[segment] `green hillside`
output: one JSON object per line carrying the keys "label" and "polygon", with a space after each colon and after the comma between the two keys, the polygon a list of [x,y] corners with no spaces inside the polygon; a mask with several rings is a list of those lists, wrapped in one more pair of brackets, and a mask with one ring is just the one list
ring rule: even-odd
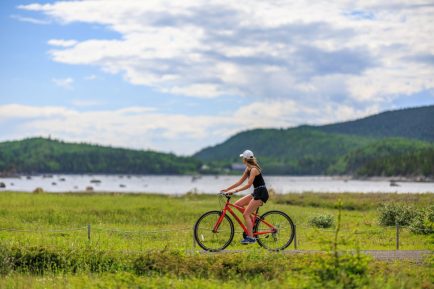
{"label": "green hillside", "polygon": [[[270,144],[266,144],[267,138],[258,137],[258,141],[251,145],[246,140],[254,138],[259,130],[245,132],[235,136],[227,141],[230,146],[225,143],[202,151],[196,156],[204,161],[200,154],[203,154],[208,157],[207,161],[214,167],[230,167],[231,163],[241,162],[237,156],[233,156],[233,152],[239,152],[248,147],[255,152],[263,167],[269,174],[314,175],[322,174],[335,175],[380,176],[415,176],[434,177],[434,145],[430,143],[416,140],[397,138],[388,138],[378,139],[355,136],[323,133],[310,128],[298,128],[279,132],[275,130],[265,130],[261,136],[268,135]],[[283,141],[279,143],[279,138],[286,138],[286,147],[282,145]],[[257,144],[262,142],[263,146]]]}
{"label": "green hillside", "polygon": [[269,173],[278,174],[321,174],[342,155],[356,148],[360,148],[375,141],[375,139],[357,136],[338,134],[325,133],[309,127],[299,127],[284,130],[282,129],[258,129],[240,133],[232,137],[225,142],[216,146],[204,149],[196,154],[194,156],[205,162],[211,162],[215,165],[229,165],[231,163],[240,161],[238,156],[240,152],[247,148],[253,150],[261,162]]}
{"label": "green hillside", "polygon": [[323,126],[301,126],[296,128],[282,129],[257,129],[243,132],[235,135],[224,142],[215,146],[206,148],[193,155],[202,161],[211,163],[211,167],[228,167],[235,162],[239,162],[238,154],[245,149],[253,150],[268,174],[298,174],[307,175],[324,174],[375,175],[407,175],[434,176],[433,162],[429,163],[432,158],[432,150],[434,146],[434,106],[423,107],[386,112],[355,121]]}
{"label": "green hillside", "polygon": [[347,134],[374,137],[399,137],[423,140],[425,141],[434,142],[434,105],[421,107],[412,108],[390,111],[388,111],[361,119],[345,122],[315,127],[324,132]]}
{"label": "green hillside", "polygon": [[55,140],[40,138],[32,138],[19,141],[13,141],[0,143],[0,172],[13,173],[119,173],[142,174],[180,174],[197,172],[201,165],[201,161],[188,157],[179,157],[172,154],[168,154],[149,151],[143,151],[106,147],[96,145],[69,143]]}
{"label": "green hillside", "polygon": [[347,151],[355,147],[360,147],[376,140],[364,137],[325,133],[313,128],[303,126],[301,127],[286,129],[258,129],[242,132],[233,136],[223,143],[215,146],[204,149],[194,155],[196,157],[204,161],[209,161],[223,159],[234,160],[238,160],[239,153],[248,148],[254,151],[258,157],[278,157],[284,162],[290,160],[301,159],[307,156],[317,157],[326,155],[332,157],[341,155],[343,151]]}
{"label": "green hillside", "polygon": [[434,148],[409,152],[408,153],[395,156],[390,156],[377,159],[370,162],[362,166],[357,170],[356,174],[364,176],[421,176],[433,179],[434,175]]}
{"label": "green hillside", "polygon": [[426,142],[399,138],[387,138],[375,142],[360,148],[351,151],[344,156],[338,159],[327,171],[328,174],[347,174],[363,176],[434,176],[434,145]]}

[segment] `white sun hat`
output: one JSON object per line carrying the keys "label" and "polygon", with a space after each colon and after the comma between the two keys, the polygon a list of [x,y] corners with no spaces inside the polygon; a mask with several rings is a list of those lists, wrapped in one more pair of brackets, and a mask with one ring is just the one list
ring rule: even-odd
{"label": "white sun hat", "polygon": [[240,157],[244,158],[245,159],[250,159],[254,158],[254,155],[252,151],[250,150],[245,150],[241,155],[240,153]]}

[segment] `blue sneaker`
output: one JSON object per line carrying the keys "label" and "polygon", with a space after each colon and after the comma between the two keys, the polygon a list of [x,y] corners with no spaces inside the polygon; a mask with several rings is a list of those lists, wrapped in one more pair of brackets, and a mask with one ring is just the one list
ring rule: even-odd
{"label": "blue sneaker", "polygon": [[252,244],[256,242],[256,239],[248,236],[246,236],[241,242],[241,244],[245,244],[244,245],[248,244]]}

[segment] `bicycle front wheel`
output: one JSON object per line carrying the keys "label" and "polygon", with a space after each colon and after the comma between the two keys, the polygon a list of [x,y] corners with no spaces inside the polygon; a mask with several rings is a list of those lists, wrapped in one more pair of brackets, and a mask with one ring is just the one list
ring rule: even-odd
{"label": "bicycle front wheel", "polygon": [[288,215],[283,212],[279,211],[269,211],[264,213],[256,223],[253,230],[256,235],[258,244],[263,247],[269,250],[274,251],[278,251],[283,250],[290,245],[294,238],[295,230],[294,225],[291,219]]}
{"label": "bicycle front wheel", "polygon": [[197,221],[194,227],[194,237],[199,246],[205,250],[210,251],[220,251],[226,248],[231,242],[234,236],[234,226],[232,221],[226,214],[224,217],[219,226],[216,229],[216,225],[222,213],[221,211],[209,211],[201,216]]}

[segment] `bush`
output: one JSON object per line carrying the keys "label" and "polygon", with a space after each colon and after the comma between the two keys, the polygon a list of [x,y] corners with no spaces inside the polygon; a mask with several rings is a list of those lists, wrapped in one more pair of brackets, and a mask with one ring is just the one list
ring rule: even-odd
{"label": "bush", "polygon": [[150,251],[135,258],[133,262],[133,269],[135,274],[148,276],[157,275],[173,275],[180,277],[214,278],[223,279],[250,279],[259,275],[266,280],[271,280],[279,277],[282,273],[282,269],[291,270],[291,266],[295,266],[291,263],[290,258],[281,258],[282,255],[265,253],[261,254],[255,254],[255,252],[250,252],[246,254],[200,254],[189,256],[176,251]]}
{"label": "bush", "polygon": [[315,277],[309,287],[318,288],[360,288],[364,287],[369,283],[368,270],[368,266],[371,259],[370,257],[363,255],[358,252],[355,253],[357,254],[343,253],[334,254],[332,251],[328,254],[320,257],[315,260],[311,267]]}
{"label": "bush", "polygon": [[380,225],[385,226],[395,226],[397,223],[401,226],[406,226],[410,224],[416,216],[420,215],[420,211],[410,206],[404,204],[394,203],[387,203],[379,208],[379,221]]}
{"label": "bush", "polygon": [[39,187],[38,187],[32,192],[36,194],[43,193],[44,192],[43,188]]}
{"label": "bush", "polygon": [[134,273],[139,276],[157,276],[166,275],[184,278],[213,278],[225,280],[234,279],[252,279],[259,275],[265,280],[273,280],[282,275],[282,269],[299,271],[304,268],[309,268],[312,261],[310,256],[283,256],[279,254],[271,254],[265,251],[253,251],[246,253],[216,254],[188,254],[175,250],[154,250],[128,253],[124,252],[104,251],[91,247],[79,249],[46,248],[42,246],[24,247],[6,246],[0,243],[0,277],[14,272],[18,273],[42,275],[53,274],[107,273],[126,272]]}
{"label": "bush", "polygon": [[9,250],[6,248],[0,245],[0,275],[5,275],[9,273],[13,270],[13,262],[11,258]]}
{"label": "bush", "polygon": [[0,274],[4,275],[14,271],[24,273],[38,274],[55,273],[64,273],[69,272],[74,273],[82,271],[95,273],[112,272],[116,272],[120,270],[127,270],[130,265],[124,260],[127,256],[96,250],[86,250],[80,251],[65,249],[48,248],[40,246],[38,247],[7,247],[0,243]]}
{"label": "bush", "polygon": [[431,206],[431,207],[421,211],[413,220],[410,224],[410,229],[413,233],[418,234],[430,234],[434,233],[434,206]]}
{"label": "bush", "polygon": [[315,227],[320,228],[328,228],[332,227],[334,223],[334,219],[333,216],[329,215],[320,215],[314,217],[309,220],[309,224]]}

